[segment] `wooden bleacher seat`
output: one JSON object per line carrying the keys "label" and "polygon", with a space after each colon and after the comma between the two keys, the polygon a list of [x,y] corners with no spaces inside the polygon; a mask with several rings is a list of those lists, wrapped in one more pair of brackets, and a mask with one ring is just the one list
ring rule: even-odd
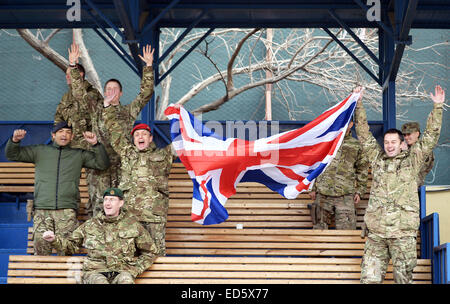
{"label": "wooden bleacher seat", "polygon": [[[357,258],[278,258],[256,257],[249,258],[237,257],[158,257],[153,265],[136,279],[137,284],[226,284],[330,284],[337,283],[350,284],[359,283],[361,259]],[[8,284],[76,284],[81,274],[82,262],[84,257],[26,256],[10,256],[8,276]],[[431,260],[418,260],[418,266],[414,268],[413,278],[415,284],[431,284]],[[393,283],[392,266],[390,263],[387,271],[385,283]]]}
{"label": "wooden bleacher seat", "polygon": [[[258,183],[239,183],[237,193],[226,202],[229,218],[226,222],[216,225],[203,226],[191,221],[192,182],[182,164],[176,163],[172,168],[169,179],[170,198],[166,238],[167,256],[158,258],[153,266],[137,279],[137,283],[197,283],[203,281],[210,283],[359,283],[361,259],[365,240],[360,237],[361,230],[312,230],[310,211],[307,206],[312,202],[308,194],[301,194],[297,199],[288,200]],[[81,267],[79,260],[83,257],[10,256],[8,283],[75,283],[75,276],[68,267]],[[431,270],[430,261],[420,259],[413,275],[417,283],[431,283]],[[83,173],[83,179],[80,183],[81,203],[79,213],[80,222],[86,221],[87,217],[85,206],[88,196]],[[357,206],[358,228],[362,223],[368,197],[367,192]],[[33,254],[33,246],[30,227],[27,253]],[[392,282],[391,266],[385,282]],[[418,239],[418,253],[420,253],[420,239]]]}
{"label": "wooden bleacher seat", "polygon": [[[34,193],[34,178],[35,168],[34,164],[30,163],[16,162],[0,162],[0,192],[19,193]],[[80,183],[80,193],[87,194],[87,188],[86,177],[83,168]]]}

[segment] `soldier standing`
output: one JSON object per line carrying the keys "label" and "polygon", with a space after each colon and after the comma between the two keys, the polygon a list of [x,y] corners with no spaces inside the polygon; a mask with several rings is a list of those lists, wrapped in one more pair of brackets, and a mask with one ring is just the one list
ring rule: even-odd
{"label": "soldier standing", "polygon": [[371,163],[373,179],[369,201],[364,220],[369,233],[364,250],[364,254],[361,266],[361,283],[382,283],[384,279],[389,260],[392,257],[394,279],[395,283],[412,283],[412,273],[417,261],[416,237],[420,222],[419,213],[419,201],[417,191],[417,177],[420,171],[423,161],[430,153],[437,143],[439,138],[442,122],[443,105],[445,98],[445,93],[440,86],[435,86],[435,95],[430,94],[435,105],[428,118],[427,126],[422,138],[407,151],[401,151],[402,134],[400,130],[394,129],[387,130],[384,135],[384,149],[381,148],[369,130],[366,114],[361,102],[362,94],[361,87],[356,88],[355,92],[361,92],[355,111],[357,135],[361,142],[363,149]]}
{"label": "soldier standing", "polygon": [[[8,142],[5,150],[6,156],[9,160],[35,163],[35,182],[33,228],[34,251],[35,255],[51,255],[52,249],[41,237],[43,232],[50,229],[54,230],[56,234],[63,236],[71,233],[78,225],[76,214],[78,209],[80,196],[79,191],[80,174],[82,167],[104,170],[109,166],[109,160],[103,145],[97,141],[97,137],[92,132],[85,132],[84,137],[87,142],[92,145],[91,151],[70,148],[70,143],[73,137],[72,128],[65,122],[60,122],[53,127],[52,134],[53,143],[49,145],[34,145],[21,147],[20,142],[26,135],[26,130],[15,130],[13,136]],[[57,255],[68,255],[63,251],[59,251]]]}
{"label": "soldier standing", "polygon": [[56,237],[52,230],[46,231],[43,235],[43,239],[59,250],[66,250],[71,253],[76,253],[83,245],[87,250],[87,257],[84,261],[82,272],[82,284],[134,284],[135,278],[151,266],[156,258],[156,248],[148,232],[132,217],[126,216],[126,211],[121,209],[124,203],[123,192],[116,188],[109,188],[104,192],[103,203],[103,212],[98,213],[95,217],[90,219],[80,226],[67,238]]}
{"label": "soldier standing", "polygon": [[[71,143],[71,148],[79,148],[88,150],[90,146],[85,140],[83,136],[83,132],[92,130],[91,119],[89,113],[85,107],[83,107],[83,103],[79,103],[77,99],[73,95],[70,74],[71,67],[68,67],[66,71],[66,81],[70,89],[63,95],[58,105],[54,117],[54,124],[65,121],[71,126],[74,137]],[[103,98],[100,92],[89,83],[85,78],[85,71],[83,66],[77,63],[76,67],[80,72],[82,83],[82,85],[87,94],[91,96],[90,99],[100,102]]]}
{"label": "soldier standing", "polygon": [[[418,122],[411,122],[405,123],[402,127],[402,132],[408,149],[415,144],[418,140],[420,136],[420,126]],[[434,154],[432,151],[424,160],[421,169],[417,178],[417,183],[418,187],[423,186],[425,178],[430,171],[433,167],[434,163]]]}
{"label": "soldier standing", "polygon": [[154,142],[150,127],[145,124],[139,124],[135,126],[131,132],[133,143],[128,140],[128,136],[123,131],[120,119],[118,119],[119,113],[118,109],[114,107],[109,107],[104,112],[104,120],[111,137],[111,145],[120,156],[121,160],[121,173],[120,188],[123,189],[127,204],[126,209],[137,218],[150,233],[158,249],[158,255],[165,256],[165,229],[166,225],[169,199],[169,189],[168,182],[171,166],[176,157],[172,150],[172,145],[168,145],[164,148],[157,148]]}
{"label": "soldier standing", "polygon": [[140,87],[140,91],[137,97],[128,105],[122,105],[120,101],[122,94],[122,86],[119,80],[115,79],[108,80],[105,84],[105,98],[99,102],[97,97],[87,91],[83,84],[80,72],[75,65],[80,55],[78,46],[74,43],[69,52],[69,58],[71,69],[70,73],[73,94],[86,109],[90,115],[93,133],[98,134],[100,141],[104,143],[107,152],[111,162],[109,169],[104,171],[95,170],[90,174],[87,175],[87,179],[90,205],[88,207],[88,212],[94,215],[102,210],[102,189],[118,186],[120,177],[120,156],[112,147],[110,143],[110,137],[102,117],[104,110],[109,107],[113,107],[117,110],[118,116],[121,122],[121,127],[125,134],[129,134],[137,117],[143,108],[148,102],[154,91],[154,78],[152,65],[154,49],[147,45],[143,51],[143,56],[139,55],[146,65],[143,69],[143,73]]}
{"label": "soldier standing", "polygon": [[335,221],[336,229],[343,230],[352,230],[356,229],[357,219],[356,217],[355,204],[358,204],[365,192],[368,176],[368,160],[363,156],[361,146],[358,140],[352,137],[351,130],[354,122],[350,121],[347,131],[341,146],[333,160],[323,173],[317,177],[310,194],[311,198],[315,200],[311,208],[311,214],[313,221],[313,229],[328,229],[334,217]]}

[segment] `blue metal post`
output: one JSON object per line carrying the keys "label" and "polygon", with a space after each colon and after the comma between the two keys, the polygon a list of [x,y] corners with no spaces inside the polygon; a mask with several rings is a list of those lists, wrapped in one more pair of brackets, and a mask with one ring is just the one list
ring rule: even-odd
{"label": "blue metal post", "polygon": [[[389,76],[388,72],[392,62],[394,54],[394,39],[391,35],[387,34],[381,29],[379,29],[379,53],[381,65],[380,66],[379,74],[382,84],[386,81]],[[384,131],[396,127],[396,112],[395,89],[395,81],[388,81],[388,85],[383,88],[382,100],[383,104],[383,113]]]}

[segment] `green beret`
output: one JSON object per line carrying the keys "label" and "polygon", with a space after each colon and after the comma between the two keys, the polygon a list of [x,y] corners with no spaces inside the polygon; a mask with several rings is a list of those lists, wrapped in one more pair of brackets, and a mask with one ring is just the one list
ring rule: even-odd
{"label": "green beret", "polygon": [[111,187],[111,188],[106,189],[103,195],[103,197],[108,196],[116,196],[120,198],[121,199],[123,199],[123,191],[121,189],[117,188],[115,188]]}
{"label": "green beret", "polygon": [[403,124],[402,129],[402,133],[404,134],[408,134],[418,131],[416,132],[420,132],[420,126],[418,122],[411,122]]}

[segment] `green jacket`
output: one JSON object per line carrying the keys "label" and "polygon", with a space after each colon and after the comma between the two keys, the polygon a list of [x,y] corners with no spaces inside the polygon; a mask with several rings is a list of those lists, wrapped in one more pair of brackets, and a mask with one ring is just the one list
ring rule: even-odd
{"label": "green jacket", "polygon": [[35,178],[34,207],[37,209],[78,209],[80,195],[79,194],[79,186],[81,171],[82,167],[103,170],[107,169],[110,164],[106,151],[103,145],[99,143],[92,147],[92,151],[59,146],[55,143],[48,145],[41,144],[37,145],[20,146],[20,142],[15,144],[10,138],[5,150],[6,157],[10,160],[31,163],[35,163]]}
{"label": "green jacket", "polygon": [[83,267],[84,272],[96,271],[94,272],[128,271],[135,277],[142,273],[152,265],[156,257],[157,250],[150,234],[143,226],[132,217],[128,216],[123,209],[117,217],[106,217],[103,212],[99,213],[93,218],[90,219],[76,229],[69,238],[65,239],[58,237],[52,244],[55,248],[60,249],[64,248],[71,253],[77,253],[82,246],[87,249],[87,257],[84,262]]}

